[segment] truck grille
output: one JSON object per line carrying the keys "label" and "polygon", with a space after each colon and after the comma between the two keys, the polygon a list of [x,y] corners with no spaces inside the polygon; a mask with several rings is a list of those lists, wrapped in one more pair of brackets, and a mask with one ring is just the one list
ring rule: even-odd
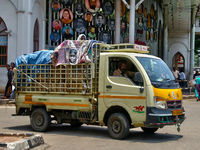
{"label": "truck grille", "polygon": [[182,106],[182,101],[180,100],[176,101],[167,101],[167,104],[168,108],[172,108],[170,109],[177,108],[181,108]]}

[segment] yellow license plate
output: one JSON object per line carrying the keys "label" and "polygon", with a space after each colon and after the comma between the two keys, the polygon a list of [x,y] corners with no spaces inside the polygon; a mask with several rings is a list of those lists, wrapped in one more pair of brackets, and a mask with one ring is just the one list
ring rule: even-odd
{"label": "yellow license plate", "polygon": [[182,115],[183,114],[183,110],[181,109],[179,110],[173,110],[172,113],[173,116]]}

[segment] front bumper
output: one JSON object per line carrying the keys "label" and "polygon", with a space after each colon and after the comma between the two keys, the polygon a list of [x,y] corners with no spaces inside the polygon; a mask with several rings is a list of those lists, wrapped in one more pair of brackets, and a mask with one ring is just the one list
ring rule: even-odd
{"label": "front bumper", "polygon": [[[145,127],[151,128],[155,128],[162,127],[166,125],[173,125],[179,123],[181,124],[186,118],[185,117],[185,111],[183,107],[181,109],[183,110],[183,114],[175,116],[172,115],[172,109],[164,109],[159,109],[155,107],[147,107],[147,115],[146,122],[144,122]],[[175,109],[173,109],[173,110],[177,110]],[[179,109],[180,111],[180,108]]]}

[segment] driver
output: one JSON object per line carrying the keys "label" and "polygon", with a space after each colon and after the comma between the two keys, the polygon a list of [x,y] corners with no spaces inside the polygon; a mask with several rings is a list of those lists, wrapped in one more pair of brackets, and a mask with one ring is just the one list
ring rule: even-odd
{"label": "driver", "polygon": [[121,60],[119,63],[118,68],[119,69],[117,69],[113,72],[113,76],[122,76],[126,77],[133,78],[135,74],[135,72],[128,71],[127,68],[127,62],[125,60]]}

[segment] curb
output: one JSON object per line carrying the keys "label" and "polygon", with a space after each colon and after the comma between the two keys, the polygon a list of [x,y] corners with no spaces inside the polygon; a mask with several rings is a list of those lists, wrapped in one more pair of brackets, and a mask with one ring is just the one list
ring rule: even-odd
{"label": "curb", "polygon": [[39,134],[35,135],[31,133],[32,134],[28,134],[16,133],[17,134],[11,133],[0,133],[0,136],[29,136],[29,137],[22,139],[18,141],[9,143],[5,142],[0,142],[0,147],[2,147],[6,149],[7,150],[25,150],[33,148],[42,144],[44,144],[44,140],[41,134]]}
{"label": "curb", "polygon": [[183,100],[192,99],[196,99],[195,95],[186,95],[188,96],[183,96],[182,98]]}

